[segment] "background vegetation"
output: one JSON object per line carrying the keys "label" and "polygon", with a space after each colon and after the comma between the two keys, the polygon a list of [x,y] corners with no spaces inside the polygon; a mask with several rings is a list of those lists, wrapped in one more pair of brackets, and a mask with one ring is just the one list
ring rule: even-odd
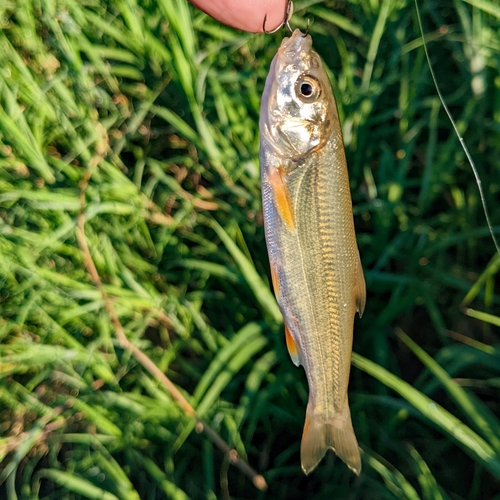
{"label": "background vegetation", "polygon": [[[367,310],[356,326],[350,396],[354,425],[364,452],[364,473],[357,479],[330,453],[310,478],[300,472],[299,446],[308,392],[303,372],[292,365],[284,346],[281,318],[272,294],[262,225],[258,159],[258,120],[260,97],[268,67],[283,35],[248,35],[225,28],[180,0],[6,0],[0,4],[0,497],[8,499],[333,499],[500,499],[500,402],[499,294],[494,284],[500,263],[487,229],[472,171],[443,111],[429,75],[413,0],[297,1],[292,26],[304,28],[309,17],[315,47],[328,65],[344,127],[358,239],[368,286]],[[420,0],[422,20],[437,79],[478,166],[495,230],[500,231],[500,12],[495,0]],[[185,415],[168,393],[124,346],[123,334],[167,375],[206,422],[268,481],[268,492],[260,492],[204,434],[196,434],[194,419]]]}

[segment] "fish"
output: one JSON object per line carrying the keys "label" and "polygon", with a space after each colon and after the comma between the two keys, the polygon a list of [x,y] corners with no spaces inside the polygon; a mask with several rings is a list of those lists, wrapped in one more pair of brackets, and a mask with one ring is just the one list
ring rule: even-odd
{"label": "fish", "polygon": [[304,368],[309,386],[309,395],[300,451],[302,469],[306,475],[314,470],[329,448],[358,476],[361,471],[360,451],[353,428],[348,400],[348,392],[355,313],[363,315],[366,299],[366,287],[356,238],[348,173],[340,121],[332,89],[322,61],[312,47],[312,38],[296,29],[290,37],[284,38],[271,64],[262,97],[260,113],[260,160],[264,227],[274,292],[284,320],[286,344],[293,363]]}

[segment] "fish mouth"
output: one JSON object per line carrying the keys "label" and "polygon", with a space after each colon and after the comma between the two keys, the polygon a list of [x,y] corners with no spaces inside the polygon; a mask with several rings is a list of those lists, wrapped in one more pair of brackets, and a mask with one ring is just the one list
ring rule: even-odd
{"label": "fish mouth", "polygon": [[[279,132],[286,120],[289,124],[294,121],[292,117],[286,119],[277,102],[277,97],[280,86],[284,86],[284,81],[289,79],[292,81],[309,68],[313,57],[312,39],[309,35],[305,35],[297,28],[291,36],[283,39],[270,67],[261,101],[260,118],[260,127],[262,135],[275,149],[288,157],[295,158],[300,156],[300,151],[296,148],[293,140],[285,133]],[[306,128],[313,128],[318,125],[312,120],[305,120],[308,122]],[[300,120],[303,125],[304,120]]]}
{"label": "fish mouth", "polygon": [[302,52],[310,53],[312,46],[312,40],[311,36],[307,34],[303,34],[299,29],[295,29],[291,36],[284,38],[278,51],[278,55],[279,54],[287,59],[290,59],[295,57]]}
{"label": "fish mouth", "polygon": [[[277,52],[271,63],[270,69],[266,81],[266,88],[268,82],[272,81],[277,82],[279,79],[279,74],[283,72],[284,68],[290,67],[297,68],[303,65],[304,55],[309,56],[312,51],[312,39],[310,35],[304,35],[299,29],[295,29],[291,36],[283,39]],[[269,92],[264,97],[263,102],[269,100]],[[274,84],[273,91],[274,93]]]}

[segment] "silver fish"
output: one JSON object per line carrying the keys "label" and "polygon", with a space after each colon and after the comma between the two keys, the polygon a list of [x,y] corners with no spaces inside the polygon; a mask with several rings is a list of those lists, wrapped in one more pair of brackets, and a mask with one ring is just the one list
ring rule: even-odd
{"label": "silver fish", "polygon": [[284,318],[287,346],[293,362],[304,367],[309,385],[309,396],[301,445],[301,466],[306,475],[311,473],[330,447],[358,475],[361,470],[360,452],[352,425],[347,393],[351,359],[354,315],[356,310],[361,317],[365,306],[366,290],[355,234],[348,174],[340,123],[332,89],[320,58],[312,49],[312,38],[295,29],[291,37],[284,39],[270,67],[261,104],[260,121],[261,144],[260,153],[265,233],[275,293]]}

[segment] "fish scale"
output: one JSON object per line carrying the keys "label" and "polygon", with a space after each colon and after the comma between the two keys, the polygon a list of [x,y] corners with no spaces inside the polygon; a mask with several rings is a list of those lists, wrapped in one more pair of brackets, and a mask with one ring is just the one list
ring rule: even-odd
{"label": "fish scale", "polygon": [[[338,213],[328,202],[332,196],[327,196],[326,191],[338,185],[338,169],[333,171],[331,176],[325,175],[332,170],[330,164],[322,164],[319,155],[315,154],[311,159],[311,164],[307,173],[312,179],[309,183],[302,183],[302,187],[308,185],[308,193],[303,202],[303,213],[309,215],[304,218],[304,231],[299,244],[308,258],[307,286],[312,289],[315,297],[314,312],[319,329],[315,331],[305,320],[301,338],[314,338],[319,346],[315,351],[315,362],[305,366],[306,371],[310,372],[315,380],[320,380],[325,395],[322,399],[316,392],[317,388],[313,385],[310,389],[317,413],[322,413],[319,408],[324,408],[325,418],[332,417],[328,414],[328,410],[340,406],[339,397],[344,398],[341,388],[342,382],[347,382],[345,374],[350,365],[350,345],[346,346],[349,352],[345,353],[342,344],[342,330],[352,329],[353,313],[341,314],[341,305],[349,300],[342,291],[342,285],[345,281],[345,269],[339,268],[342,261],[340,253],[346,246],[335,243],[346,233],[346,224],[339,218]],[[317,248],[308,248],[311,241],[317,241]],[[322,360],[323,369],[319,370],[317,364],[318,359]],[[330,338],[327,342],[323,340],[325,334],[330,334]],[[302,287],[301,283],[297,282],[296,287]],[[324,149],[330,149],[328,143]],[[310,214],[314,214],[314,221]]]}
{"label": "fish scale", "polygon": [[261,168],[264,223],[266,239],[276,296],[286,324],[287,345],[293,362],[304,366],[309,386],[309,397],[301,446],[301,460],[304,473],[310,474],[330,447],[358,475],[361,469],[360,453],[351,421],[347,395],[350,365],[354,316],[356,311],[362,314],[365,301],[365,285],[355,235],[348,175],[338,114],[330,85],[319,56],[313,51],[311,38],[296,30],[291,37],[284,39],[271,65],[262,100],[260,124],[261,134]]}

